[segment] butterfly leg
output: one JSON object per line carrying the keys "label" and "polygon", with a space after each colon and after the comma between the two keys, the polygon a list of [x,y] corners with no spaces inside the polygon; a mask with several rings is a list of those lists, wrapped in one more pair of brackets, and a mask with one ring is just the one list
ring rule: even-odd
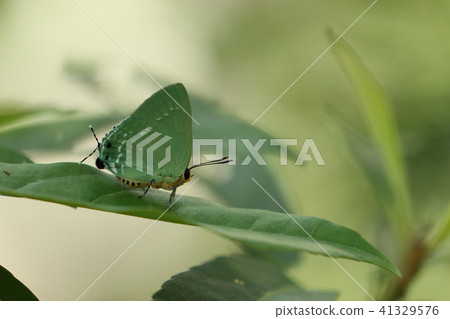
{"label": "butterfly leg", "polygon": [[140,198],[141,198],[146,195],[146,194],[151,187],[154,181],[154,179],[153,179],[146,188],[143,194],[137,197]]}
{"label": "butterfly leg", "polygon": [[176,191],[177,188],[175,187],[171,189],[173,190],[172,191],[169,198],[169,207],[171,207],[172,202],[175,195]]}

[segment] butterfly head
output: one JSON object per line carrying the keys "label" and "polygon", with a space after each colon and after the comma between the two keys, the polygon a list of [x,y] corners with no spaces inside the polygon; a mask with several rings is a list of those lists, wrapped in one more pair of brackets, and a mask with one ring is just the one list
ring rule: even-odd
{"label": "butterfly head", "polygon": [[184,183],[185,182],[189,182],[192,178],[192,176],[190,172],[190,168],[186,168],[186,169],[183,174]]}
{"label": "butterfly head", "polygon": [[99,156],[96,160],[95,164],[98,169],[103,169],[105,168],[107,164],[105,164],[109,159],[111,155],[111,151],[112,145],[110,141],[105,142],[105,138],[102,145],[102,143],[98,143],[98,144],[97,148],[99,152]]}
{"label": "butterfly head", "polygon": [[103,169],[105,168],[105,164],[104,163],[100,158],[101,157],[98,157],[95,162],[96,167],[99,169]]}

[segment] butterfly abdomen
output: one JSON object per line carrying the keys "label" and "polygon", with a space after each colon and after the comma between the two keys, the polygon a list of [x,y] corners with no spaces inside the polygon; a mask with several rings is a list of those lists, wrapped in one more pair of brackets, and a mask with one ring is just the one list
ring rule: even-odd
{"label": "butterfly abdomen", "polygon": [[[156,189],[163,188],[161,189],[171,190],[182,185],[186,182],[190,181],[191,177],[187,180],[183,179],[183,175],[178,178],[173,179],[175,178],[168,177],[164,178],[164,177],[158,180],[153,179],[151,182],[152,183],[151,187]],[[118,181],[124,184],[129,187],[136,188],[145,188],[149,186],[150,182],[140,182],[127,179],[117,176],[115,176]]]}
{"label": "butterfly abdomen", "polygon": [[139,182],[126,179],[122,178],[118,176],[116,176],[116,179],[122,183],[130,187],[137,188],[144,188],[148,186],[149,184],[149,182]]}

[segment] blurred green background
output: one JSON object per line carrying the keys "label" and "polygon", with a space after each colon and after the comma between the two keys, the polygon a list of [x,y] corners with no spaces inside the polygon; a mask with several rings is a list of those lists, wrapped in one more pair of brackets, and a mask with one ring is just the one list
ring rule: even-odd
{"label": "blurred green background", "polygon": [[[135,0],[130,2],[79,1],[160,83],[183,82],[191,94],[211,102],[214,106],[251,124],[331,43],[326,33],[329,27],[339,35],[370,5],[372,1],[162,1]],[[433,228],[448,204],[450,189],[450,79],[449,2],[414,0],[385,1],[379,0],[344,37],[384,89],[393,107],[407,168],[414,215],[425,229]],[[291,213],[321,217],[356,230],[396,263],[396,252],[391,249],[383,208],[366,171],[381,171],[376,147],[370,138],[356,94],[330,50],[255,125],[278,138],[313,138],[327,165],[279,166],[277,156],[269,159],[271,173]],[[158,88],[115,43],[72,1],[48,1],[0,0],[0,108],[22,105],[31,108],[57,107],[63,110],[77,110],[89,116],[107,116],[116,112],[127,114]],[[42,300],[73,300],[149,225],[148,221],[107,213],[77,210],[48,203],[1,197],[0,248],[1,264],[14,273]],[[86,294],[87,299],[114,300],[146,300],[172,275],[220,254],[238,251],[238,247],[201,229],[158,222],[153,229]],[[301,261],[289,274],[305,287],[339,290],[340,300],[365,299],[364,293],[328,258],[302,254]],[[442,284],[450,281],[450,258],[447,245],[426,262],[411,286],[406,299],[450,300],[450,287]],[[63,151],[44,151],[30,145],[24,149],[35,162],[79,161],[95,146],[86,126],[86,135],[72,147]],[[370,292],[379,280],[373,266],[340,259],[343,266]],[[227,203],[204,184],[195,186],[189,194]],[[227,179],[226,175],[217,168],[205,168],[203,175]],[[257,195],[258,190],[252,180],[243,185]],[[28,122],[49,120],[43,115]],[[103,135],[108,128],[102,128],[97,135]],[[244,206],[257,205],[253,199]],[[291,148],[296,154],[301,148],[297,146]],[[262,201],[267,199],[263,192],[259,192]]]}

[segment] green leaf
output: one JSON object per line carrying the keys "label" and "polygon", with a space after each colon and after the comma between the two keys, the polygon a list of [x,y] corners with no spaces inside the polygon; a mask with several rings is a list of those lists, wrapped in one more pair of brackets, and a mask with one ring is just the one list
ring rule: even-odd
{"label": "green leaf", "polygon": [[32,161],[23,153],[19,151],[0,145],[0,162],[7,163],[32,163]]}
{"label": "green leaf", "polygon": [[313,242],[305,232],[287,215],[264,210],[235,208],[220,206],[205,200],[184,196],[165,213],[168,203],[168,193],[158,190],[149,190],[149,195],[139,199],[138,195],[141,191],[137,192],[116,181],[114,177],[90,166],[76,163],[32,164],[12,164],[0,163],[0,169],[8,171],[10,175],[0,174],[0,194],[31,198],[60,203],[74,207],[83,207],[152,219],[159,218],[164,221],[202,226],[228,238],[259,248],[268,248],[284,250],[301,250],[317,254],[327,255],[317,244],[318,243],[332,256],[346,258],[373,264],[399,275],[398,269],[382,254],[367,242],[355,231],[319,218],[300,216],[292,216],[317,242]]}
{"label": "green leaf", "polygon": [[[153,295],[153,300],[162,300],[179,301],[183,300],[196,301],[202,300],[217,301],[234,301],[257,300],[270,293],[284,287],[289,287],[303,292],[304,300],[315,300],[307,298],[309,292],[298,287],[280,271],[278,267],[250,257],[248,256],[234,255],[227,257],[222,256],[198,266],[193,267],[188,271],[176,275],[162,285],[161,289]],[[292,294],[285,294],[286,300],[298,300],[289,298],[299,296]]]}
{"label": "green leaf", "polygon": [[[414,225],[413,217],[411,211],[411,205],[407,180],[406,171],[398,129],[393,109],[387,96],[382,87],[365,65],[353,49],[342,38],[333,47],[333,52],[339,64],[347,76],[358,96],[370,131],[373,137],[374,141],[378,144],[387,180],[389,181],[390,190],[393,195],[389,203],[389,208],[388,216],[391,217],[391,224],[397,231],[399,241],[408,239],[411,235],[413,231]],[[329,34],[330,41],[334,41],[336,35],[333,31],[329,30]]]}
{"label": "green leaf", "polygon": [[0,265],[0,301],[38,301],[38,298],[20,281],[10,272],[5,268]]}

